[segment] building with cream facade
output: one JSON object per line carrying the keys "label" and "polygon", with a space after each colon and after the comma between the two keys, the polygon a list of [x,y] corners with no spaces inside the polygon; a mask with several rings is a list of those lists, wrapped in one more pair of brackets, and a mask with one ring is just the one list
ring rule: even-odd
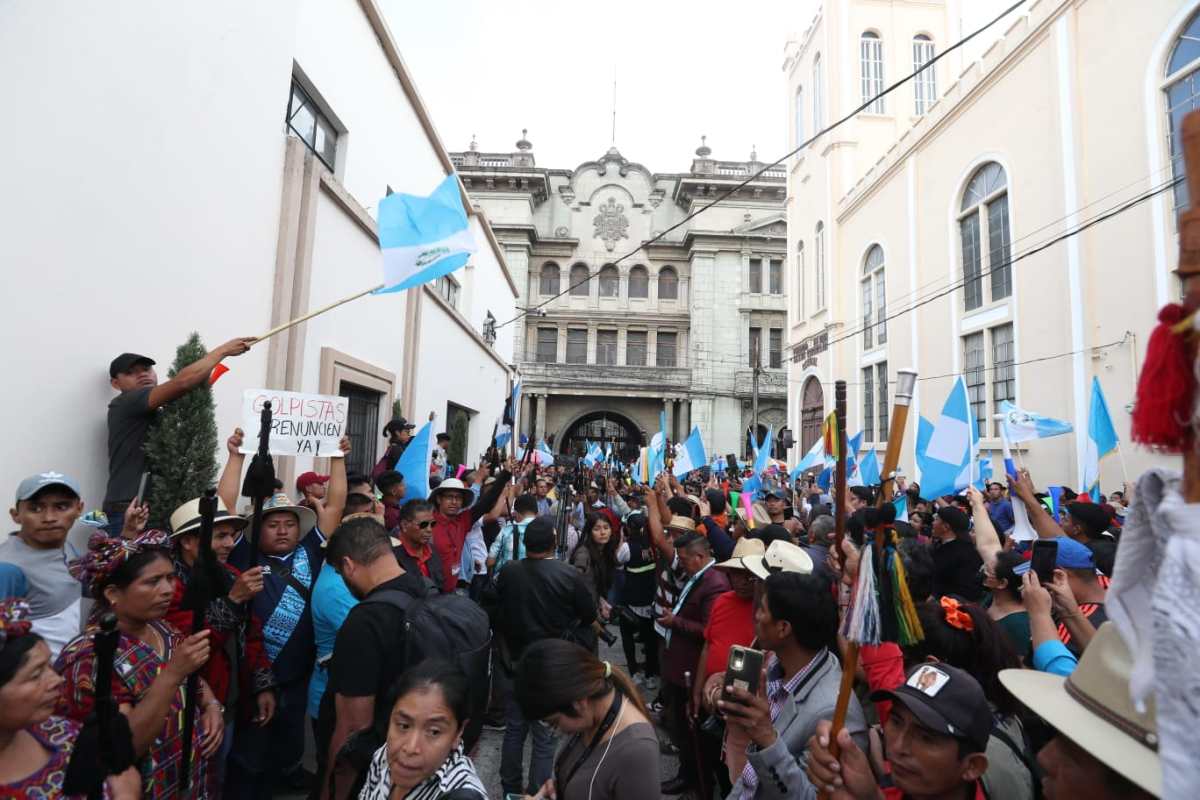
{"label": "building with cream facade", "polygon": [[[788,343],[789,421],[804,446],[818,437],[821,417],[832,409],[834,380],[847,380],[849,431],[863,431],[865,446],[883,450],[888,439],[890,395],[898,368],[914,366],[920,374],[900,464],[912,475],[917,414],[936,420],[956,376],[964,375],[986,455],[1000,455],[993,417],[1002,401],[1072,422],[1080,434],[1031,443],[1019,454],[1038,482],[1079,486],[1093,376],[1106,394],[1130,478],[1160,458],[1128,446],[1130,415],[1139,363],[1158,308],[1179,294],[1172,270],[1177,249],[1175,217],[1187,191],[1169,183],[1181,174],[1176,126],[1200,96],[1200,4],[1192,0],[1041,0],[1026,3],[968,46],[953,52],[843,125],[818,137],[788,163]],[[830,0],[786,47],[784,66],[794,147],[912,72],[1011,4],[986,0]],[[1120,458],[1102,461],[1101,489],[1116,489],[1124,477]],[[1092,227],[1052,243],[1093,220]]]}
{"label": "building with cream facade", "polygon": [[522,384],[521,432],[548,441],[556,452],[582,454],[584,440],[612,440],[627,460],[659,429],[660,412],[665,412],[669,438],[680,442],[694,424],[700,426],[708,453],[744,453],[753,416],[753,353],[760,352],[758,425],[780,430],[786,417],[783,345],[786,335],[784,170],[769,170],[693,221],[686,216],[766,167],[751,153],[749,161],[717,160],[703,142],[686,173],[655,173],[612,149],[571,169],[538,167],[531,142],[523,135],[511,152],[481,152],[474,142],[468,150],[450,154],[470,195],[491,221],[520,292],[520,305],[529,311],[511,323]]}

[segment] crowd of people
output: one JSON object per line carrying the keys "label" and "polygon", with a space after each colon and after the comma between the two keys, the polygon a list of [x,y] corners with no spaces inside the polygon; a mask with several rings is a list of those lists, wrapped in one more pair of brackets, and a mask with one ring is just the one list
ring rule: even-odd
{"label": "crowd of people", "polygon": [[[1125,800],[1160,795],[1154,714],[1129,702],[1130,652],[1105,615],[1105,596],[1130,498],[1128,489],[1095,502],[1066,490],[1055,506],[1027,472],[958,495],[929,498],[900,478],[901,520],[875,487],[856,486],[834,497],[806,478],[697,471],[640,484],[607,464],[540,466],[495,454],[465,470],[436,457],[428,491],[412,491],[395,469],[415,426],[397,417],[382,430],[388,446],[371,474],[347,474],[344,458],[331,458],[329,475],[307,473],[263,501],[256,543],[244,486],[243,430],[229,436],[208,554],[200,496],[175,509],[150,509],[137,497],[143,440],[159,408],[197,387],[219,359],[245,351],[249,342],[235,339],[163,385],[145,356],[124,354],[113,361],[108,493],[85,551],[74,552],[67,535],[85,514],[85,497],[67,469],[34,474],[16,486],[12,532],[0,550],[0,796],[198,797],[263,798],[290,791],[322,798],[480,799],[490,795],[472,760],[484,726],[503,731],[500,774],[504,799],[640,800],[687,793],[700,798],[1077,798]],[[858,581],[862,553],[878,531],[898,533],[902,576],[924,634],[918,643],[862,646],[856,672],[843,676],[847,647],[838,630]],[[1018,516],[1058,548],[1049,581],[1030,568],[1030,543],[1012,536]],[[110,672],[98,632],[115,619],[117,633]],[[841,686],[855,684],[844,719],[832,726]],[[659,776],[664,753],[678,757],[677,775]],[[751,478],[750,514],[733,501]],[[619,640],[626,669],[602,657]],[[305,767],[306,740],[315,742],[315,772]],[[837,514],[845,514],[845,536],[835,537]]]}

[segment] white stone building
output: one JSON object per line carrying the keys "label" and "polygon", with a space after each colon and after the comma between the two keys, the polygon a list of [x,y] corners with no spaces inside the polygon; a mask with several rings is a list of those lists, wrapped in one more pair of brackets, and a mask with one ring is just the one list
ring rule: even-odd
{"label": "white stone building", "polygon": [[[10,492],[27,473],[53,468],[79,477],[89,508],[100,506],[107,474],[105,409],[111,397],[106,366],[125,349],[155,357],[164,380],[176,347],[195,329],[210,348],[237,335],[259,335],[272,325],[379,283],[381,272],[373,209],[388,190],[426,194],[453,169],[375,0],[290,0],[248,4],[226,0],[194,6],[139,1],[99,5],[53,2],[0,3],[0,91],[9,123],[0,127],[0,147],[10,154],[0,205],[0,261],[4,271],[2,367],[10,382],[2,414],[12,422],[0,482]],[[469,454],[485,449],[510,384],[513,338],[507,329],[490,344],[483,339],[485,317],[507,318],[514,314],[516,287],[482,211],[470,219],[479,249],[469,266],[433,287],[358,300],[269,340],[236,360],[214,388],[222,439],[239,421],[242,390],[263,387],[351,395],[352,468],[370,467],[384,443],[380,433],[397,398],[410,419],[469,413]],[[281,458],[276,465],[287,486],[312,460]]]}
{"label": "white stone building", "polygon": [[[1026,4],[964,50],[956,51],[841,127],[820,136],[788,164],[789,420],[805,445],[819,436],[820,418],[832,408],[834,379],[848,380],[849,432],[864,431],[867,446],[883,449],[888,438],[888,406],[897,368],[913,366],[921,373],[901,461],[911,475],[917,414],[935,420],[957,374],[965,375],[988,455],[1000,454],[992,416],[1002,401],[1069,421],[1086,433],[1092,377],[1100,378],[1132,478],[1157,458],[1128,446],[1129,414],[1138,368],[1158,307],[1177,296],[1175,208],[1187,198],[1165,185],[1181,172],[1173,129],[1196,103],[1200,56],[1197,1],[1039,0]],[[786,48],[784,67],[794,147],[923,64],[1010,4],[991,0],[832,0]],[[1083,433],[1031,444],[1021,455],[1038,482],[1081,486]],[[1156,188],[1166,190],[1039,253],[1033,249]],[[1121,460],[1102,461],[1101,489],[1116,489],[1122,480]]]}
{"label": "white stone building", "polygon": [[[748,162],[716,160],[703,143],[686,174],[656,173],[626,158],[615,148],[572,169],[537,167],[531,143],[523,136],[512,152],[480,152],[475,145],[451,156],[473,201],[489,214],[520,292],[520,306],[532,310],[502,330],[514,329],[523,385],[522,432],[548,440],[556,451],[581,453],[584,439],[614,439],[627,459],[659,429],[659,412],[666,411],[669,438],[680,442],[694,424],[700,427],[710,454],[743,453],[752,417],[752,353],[760,349],[759,426],[783,427],[786,407],[783,359],[785,332],[784,252],[787,229],[783,218],[784,176],[782,169],[770,170],[694,221],[684,221],[692,211],[764,168],[752,152]],[[666,236],[650,245],[641,245],[666,230]]]}

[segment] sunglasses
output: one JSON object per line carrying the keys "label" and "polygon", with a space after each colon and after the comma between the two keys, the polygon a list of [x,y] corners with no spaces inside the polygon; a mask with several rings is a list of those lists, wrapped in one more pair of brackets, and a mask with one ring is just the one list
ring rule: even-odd
{"label": "sunglasses", "polygon": [[419,529],[424,530],[430,529],[435,524],[433,520],[427,520],[418,523],[414,523]]}

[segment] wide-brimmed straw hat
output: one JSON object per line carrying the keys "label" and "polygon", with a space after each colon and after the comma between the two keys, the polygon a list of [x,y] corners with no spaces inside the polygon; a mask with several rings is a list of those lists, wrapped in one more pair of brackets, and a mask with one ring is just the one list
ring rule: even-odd
{"label": "wide-brimmed straw hat", "polygon": [[804,549],[790,542],[777,540],[769,545],[761,556],[752,556],[744,557],[743,562],[746,568],[757,577],[764,580],[772,573],[785,572],[804,574],[811,574],[813,567],[812,559]]}
{"label": "wide-brimmed straw hat", "polygon": [[[201,522],[200,504],[201,498],[195,498],[178,507],[172,514],[169,521],[172,537],[199,531]],[[219,505],[214,518],[214,524],[221,522],[231,522],[235,524],[237,530],[241,530],[248,524],[248,520],[243,517],[227,511]]]}
{"label": "wide-brimmed straw hat", "polygon": [[293,503],[286,493],[280,492],[265,500],[262,511],[264,520],[268,514],[278,512],[291,512],[297,515],[302,536],[317,526],[317,515],[312,509]]}
{"label": "wide-brimmed straw hat", "polygon": [[464,506],[468,504],[473,498],[473,494],[465,485],[462,481],[456,478],[447,478],[440,483],[429,495],[430,501],[435,503],[438,496],[443,493],[454,491],[461,493]]}
{"label": "wide-brimmed straw hat", "polygon": [[762,540],[742,536],[737,542],[730,558],[714,565],[718,568],[728,569],[749,570],[742,559],[746,558],[761,558],[764,554],[766,549]]}
{"label": "wide-brimmed straw hat", "polygon": [[1116,627],[1110,622],[1101,626],[1083,654],[1074,672],[1067,678],[1029,669],[1006,669],[999,673],[1000,681],[1018,700],[1044,718],[1046,722],[1102,763],[1158,798],[1162,793],[1162,767],[1157,751],[1158,740],[1154,699],[1148,699],[1145,712],[1139,712],[1132,701],[1129,687],[1133,657]]}
{"label": "wide-brimmed straw hat", "polygon": [[697,529],[695,521],[689,517],[677,515],[672,517],[666,527],[679,532],[696,532]]}

